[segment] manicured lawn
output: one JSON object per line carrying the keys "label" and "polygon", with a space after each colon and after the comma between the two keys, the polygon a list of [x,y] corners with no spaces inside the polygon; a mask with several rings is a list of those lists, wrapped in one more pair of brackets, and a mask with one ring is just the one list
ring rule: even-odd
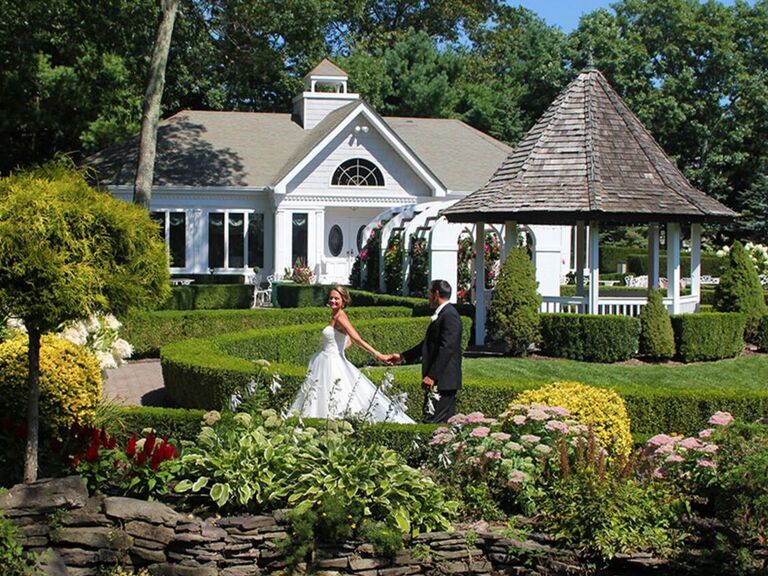
{"label": "manicured lawn", "polygon": [[[631,365],[623,364],[598,364],[556,359],[489,358],[485,359],[465,359],[463,363],[464,378],[468,380],[482,380],[526,382],[551,382],[561,380],[573,380],[600,386],[616,385],[687,389],[697,388],[706,389],[729,389],[768,390],[768,354],[761,354],[720,361],[686,364]],[[404,373],[418,377],[420,366],[397,367],[398,374]]]}

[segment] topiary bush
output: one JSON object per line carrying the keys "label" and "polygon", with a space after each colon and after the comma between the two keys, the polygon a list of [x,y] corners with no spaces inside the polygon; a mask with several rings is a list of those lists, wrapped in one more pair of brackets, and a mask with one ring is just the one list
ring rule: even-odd
{"label": "topiary bush", "polygon": [[757,271],[748,254],[740,242],[735,241],[725,260],[724,268],[718,285],[715,290],[715,296],[713,304],[716,311],[723,312],[739,312],[745,315],[745,335],[749,341],[755,340],[759,323],[762,318],[767,312],[764,294]]}
{"label": "topiary bush", "polygon": [[738,356],[742,352],[744,344],[745,317],[738,313],[723,313],[713,312],[709,313],[686,314],[673,316],[671,320],[675,336],[677,356],[683,362],[705,361],[716,360]]}
{"label": "topiary bush", "polygon": [[611,455],[628,457],[632,447],[632,438],[630,430],[630,419],[623,399],[614,390],[597,388],[576,382],[556,382],[537,389],[524,391],[516,399],[514,404],[530,404],[535,403],[566,408],[571,412],[571,417],[579,423],[591,428],[597,440]]}
{"label": "topiary bush", "polygon": [[[93,415],[94,408],[101,398],[102,390],[101,370],[98,359],[88,350],[69,341],[50,335],[44,335],[41,340],[40,361],[40,409],[41,421],[53,431],[65,430],[75,420],[83,421]],[[5,416],[17,418],[26,413],[28,366],[27,354],[28,342],[26,335],[21,335],[0,343],[0,394],[3,399],[0,410]]]}
{"label": "topiary bush", "polygon": [[541,298],[537,291],[534,266],[525,247],[514,247],[510,251],[505,260],[496,283],[493,298],[489,308],[487,320],[489,338],[493,340],[505,342],[509,347],[509,351],[512,355],[521,356],[526,354],[529,347],[539,339],[539,310],[541,303]]}
{"label": "topiary bush", "polygon": [[762,318],[758,328],[757,343],[760,350],[764,352],[768,352],[768,314]]}
{"label": "topiary bush", "polygon": [[659,360],[666,360],[672,358],[675,354],[675,348],[674,333],[670,317],[663,303],[661,292],[658,290],[650,289],[647,304],[640,313],[641,330],[639,340],[639,349],[640,353]]}
{"label": "topiary bush", "polygon": [[608,363],[626,360],[632,357],[638,349],[639,343],[640,323],[638,319],[626,316],[553,313],[540,314],[541,328],[540,352],[544,355],[583,361]]}
{"label": "topiary bush", "polygon": [[158,309],[164,310],[231,309],[249,309],[252,303],[254,286],[247,284],[202,284],[200,285],[179,286],[173,287],[169,297]]}

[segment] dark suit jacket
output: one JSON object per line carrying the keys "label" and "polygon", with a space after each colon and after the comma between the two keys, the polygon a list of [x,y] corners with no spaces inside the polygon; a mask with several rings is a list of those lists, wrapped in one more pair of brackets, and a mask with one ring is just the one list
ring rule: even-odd
{"label": "dark suit jacket", "polygon": [[461,349],[462,325],[459,314],[453,305],[447,304],[440,312],[437,319],[431,322],[423,341],[412,348],[402,353],[401,356],[406,363],[414,363],[421,357],[422,369],[422,377],[428,376],[436,382],[437,390],[458,390],[461,386],[461,369],[462,353]]}

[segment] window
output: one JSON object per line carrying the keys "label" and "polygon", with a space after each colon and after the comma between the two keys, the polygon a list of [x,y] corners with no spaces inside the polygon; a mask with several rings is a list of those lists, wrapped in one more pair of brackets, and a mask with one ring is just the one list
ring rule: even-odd
{"label": "window", "polygon": [[357,232],[356,241],[357,250],[358,252],[362,250],[363,246],[363,240],[365,228],[367,226],[363,225],[361,225]]}
{"label": "window", "polygon": [[292,219],[292,264],[299,260],[304,263],[307,263],[308,243],[308,213],[294,213]]}
{"label": "window", "polygon": [[150,214],[152,220],[158,224],[160,236],[164,239],[169,253],[170,262],[170,266],[174,268],[186,268],[186,212],[155,211]]}
{"label": "window", "polygon": [[354,186],[358,187],[377,186],[384,186],[384,178],[382,172],[375,164],[368,160],[360,158],[348,160],[341,164],[334,173],[332,179],[331,184],[335,186]]}
{"label": "window", "polygon": [[208,214],[208,266],[213,268],[236,269],[256,266],[263,267],[264,255],[264,215],[260,213],[238,211],[212,212]]}
{"label": "window", "polygon": [[343,246],[343,233],[339,225],[335,224],[331,228],[329,233],[328,242],[330,254],[335,257],[341,253]]}

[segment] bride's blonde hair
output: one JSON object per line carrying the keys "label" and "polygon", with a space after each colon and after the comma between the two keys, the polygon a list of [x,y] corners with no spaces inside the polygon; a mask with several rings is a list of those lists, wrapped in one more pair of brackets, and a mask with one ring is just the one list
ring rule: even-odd
{"label": "bride's blonde hair", "polygon": [[348,290],[345,286],[336,284],[331,290],[338,292],[342,300],[343,308],[346,308],[351,302],[351,297]]}

